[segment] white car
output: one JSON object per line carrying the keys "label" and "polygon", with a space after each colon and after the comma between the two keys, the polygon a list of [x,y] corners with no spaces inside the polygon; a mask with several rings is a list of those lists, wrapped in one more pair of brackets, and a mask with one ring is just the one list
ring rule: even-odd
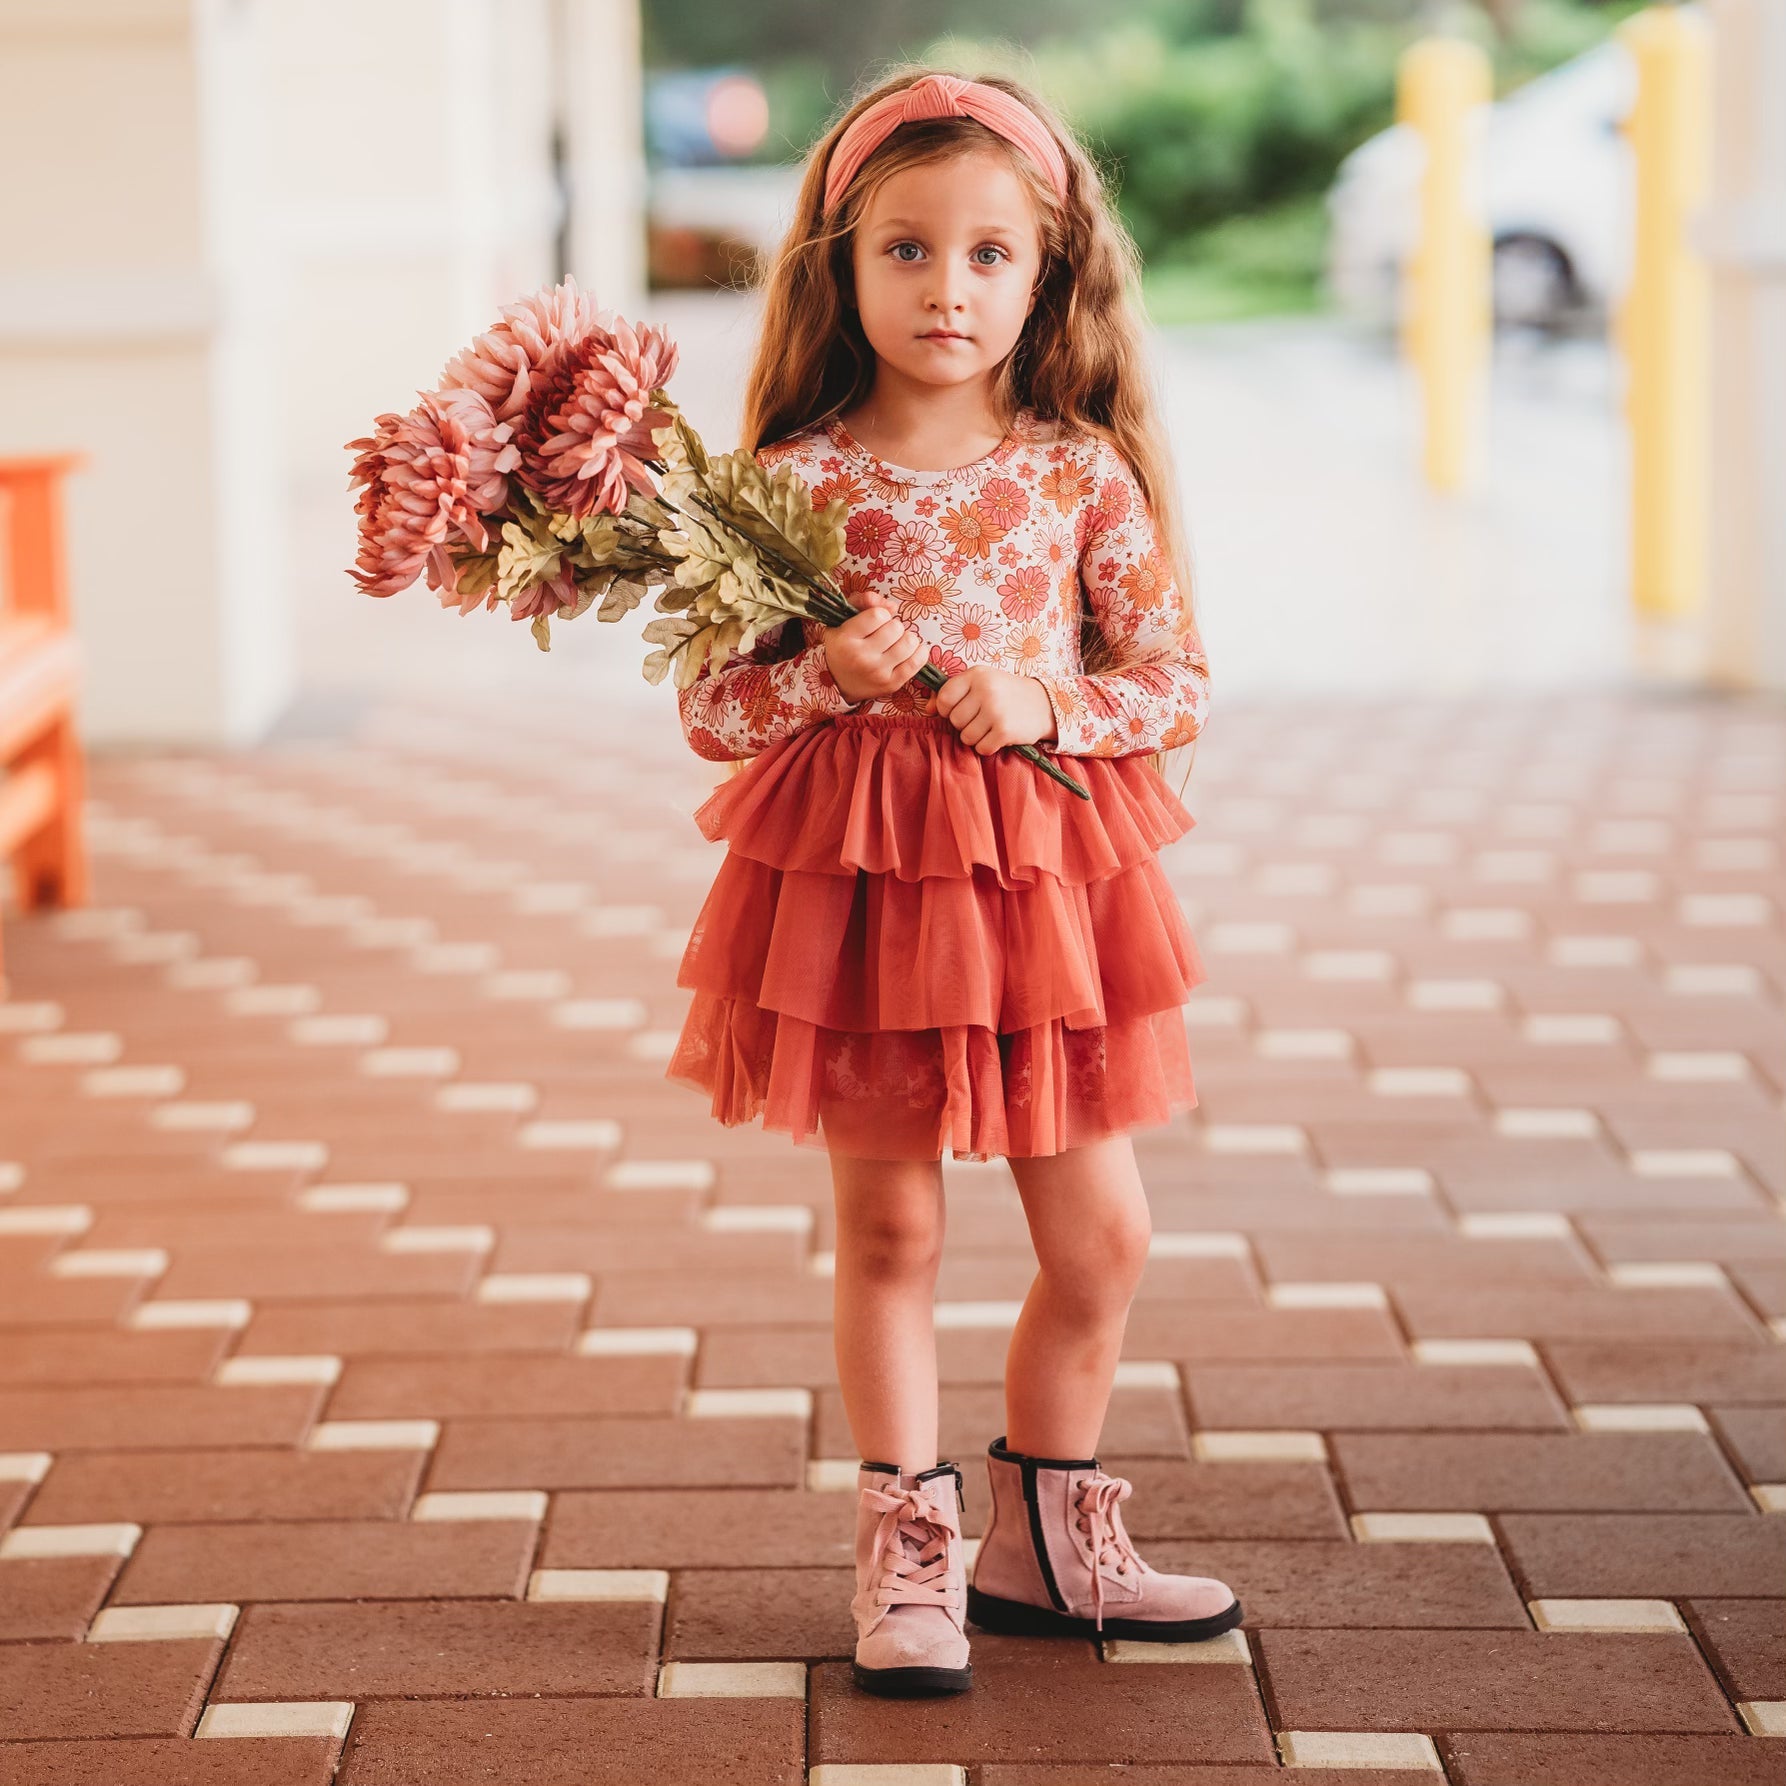
{"label": "white car", "polygon": [[[1623,291],[1629,272],[1633,200],[1632,151],[1621,130],[1636,95],[1636,67],[1625,45],[1614,37],[1533,79],[1485,111],[1478,168],[1484,219],[1493,243],[1493,303],[1497,325],[1554,328],[1590,317],[1602,322]],[[1363,142],[1342,161],[1326,199],[1329,218],[1326,276],[1329,293],[1341,310],[1367,322],[1393,326],[1403,315],[1402,266],[1413,246],[1423,154],[1413,129],[1399,123]]]}

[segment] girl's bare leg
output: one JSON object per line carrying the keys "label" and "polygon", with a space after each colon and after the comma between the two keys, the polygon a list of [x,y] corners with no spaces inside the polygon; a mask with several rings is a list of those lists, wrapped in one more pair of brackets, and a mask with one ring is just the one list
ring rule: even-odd
{"label": "girl's bare leg", "polygon": [[1125,1133],[1054,1156],[1010,1159],[1040,1266],[1015,1327],[1006,1364],[1007,1446],[1040,1457],[1085,1458],[1096,1455],[1130,1307],[1145,1267],[1152,1224],[1130,1138]]}
{"label": "girl's bare leg", "polygon": [[941,1161],[875,1160],[831,1154],[837,1223],[834,1305],[835,1356],[843,1400],[859,1456],[913,1472],[933,1467],[938,1460],[938,1391],[933,1304],[946,1224]]}

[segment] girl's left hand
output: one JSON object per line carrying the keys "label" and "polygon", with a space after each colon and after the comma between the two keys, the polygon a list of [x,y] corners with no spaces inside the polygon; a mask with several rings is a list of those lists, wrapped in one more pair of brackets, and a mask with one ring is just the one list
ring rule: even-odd
{"label": "girl's left hand", "polygon": [[951,676],[935,694],[933,711],[943,714],[956,729],[961,741],[985,756],[1010,745],[1037,743],[1056,736],[1054,713],[1047,694],[1037,679],[988,666],[977,666]]}

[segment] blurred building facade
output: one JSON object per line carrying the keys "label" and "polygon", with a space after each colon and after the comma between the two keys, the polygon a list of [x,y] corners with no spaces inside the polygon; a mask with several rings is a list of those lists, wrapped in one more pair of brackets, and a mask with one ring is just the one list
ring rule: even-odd
{"label": "blurred building facade", "polygon": [[91,465],[70,487],[70,574],[87,671],[82,720],[90,742],[233,744],[262,736],[294,691],[294,603],[341,593],[292,588],[285,542],[292,493],[322,484],[346,494],[347,440],[433,382],[445,360],[514,296],[571,270],[607,304],[635,311],[644,281],[644,196],[637,5],[618,0],[0,0],[0,57],[10,102],[0,112],[0,155],[13,174],[0,189],[0,453],[83,448]]}

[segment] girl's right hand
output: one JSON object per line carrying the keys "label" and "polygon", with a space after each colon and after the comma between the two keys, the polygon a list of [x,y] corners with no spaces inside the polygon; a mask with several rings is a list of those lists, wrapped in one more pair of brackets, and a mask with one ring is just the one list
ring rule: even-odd
{"label": "girl's right hand", "polygon": [[823,629],[822,642],[830,672],[846,700],[857,703],[893,694],[915,675],[928,658],[928,647],[922,637],[899,621],[883,591],[869,590],[854,599],[861,611],[840,625]]}

